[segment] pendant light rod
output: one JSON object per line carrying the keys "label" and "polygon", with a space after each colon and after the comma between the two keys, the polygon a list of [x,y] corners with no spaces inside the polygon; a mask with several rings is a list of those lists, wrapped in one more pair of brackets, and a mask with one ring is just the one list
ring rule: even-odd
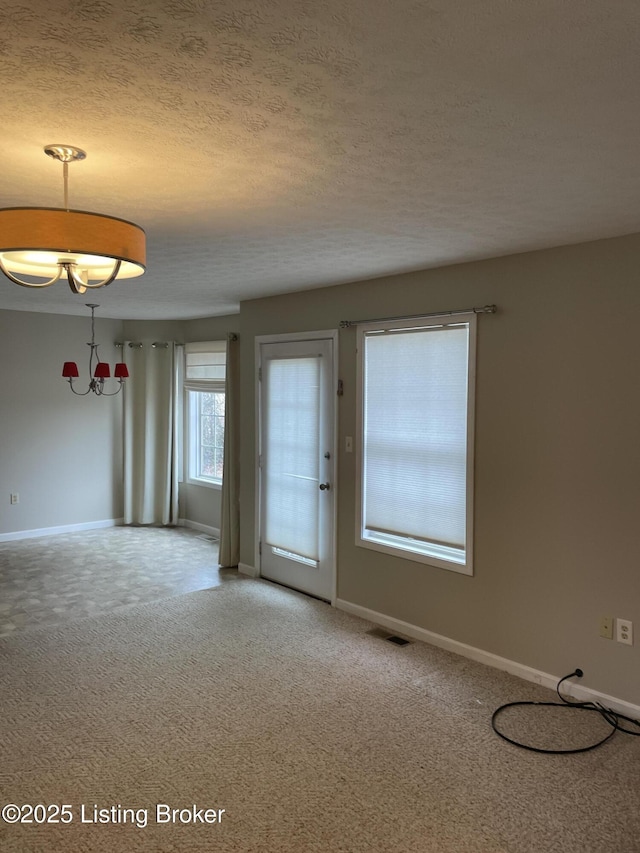
{"label": "pendant light rod", "polygon": [[55,144],[51,144],[44,148],[45,153],[50,157],[63,163],[63,187],[64,209],[69,213],[69,194],[68,190],[69,172],[68,168],[69,163],[86,159],[86,152],[83,150],[74,146]]}

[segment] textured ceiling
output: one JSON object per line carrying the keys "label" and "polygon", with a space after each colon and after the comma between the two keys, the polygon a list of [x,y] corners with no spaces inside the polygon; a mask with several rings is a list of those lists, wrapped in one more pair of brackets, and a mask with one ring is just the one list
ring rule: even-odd
{"label": "textured ceiling", "polygon": [[[185,318],[237,312],[239,300],[467,260],[640,231],[640,5],[637,1],[555,0],[269,0],[47,0],[0,2],[1,206],[62,206],[62,167],[41,152],[47,143],[67,143],[86,149],[87,160],[70,166],[70,206],[134,220],[148,232],[148,271],[142,278],[116,283],[94,294],[104,316],[123,318]],[[84,300],[61,283],[41,292],[20,288],[0,277],[0,308],[85,314]]]}

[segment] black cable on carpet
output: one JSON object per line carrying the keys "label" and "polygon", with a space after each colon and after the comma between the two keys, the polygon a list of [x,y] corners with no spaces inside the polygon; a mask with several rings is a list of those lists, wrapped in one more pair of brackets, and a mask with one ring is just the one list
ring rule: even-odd
{"label": "black cable on carpet", "polygon": [[[561,702],[554,702],[520,701],[507,703],[497,708],[492,715],[491,724],[494,731],[504,740],[518,747],[538,753],[555,754],[570,754],[586,752],[594,749],[604,744],[617,732],[634,736],[640,736],[640,722],[624,715],[607,708],[596,702],[571,702],[560,694],[560,686],[566,680],[575,676],[580,678],[584,675],[582,669],[576,669],[575,671],[561,678],[556,686],[556,691]],[[510,738],[498,729],[496,721],[500,714],[507,709],[521,706],[559,707],[587,712],[597,712],[612,728],[603,739],[589,745],[577,748],[559,749],[548,749],[536,747]],[[622,723],[629,723],[639,730],[633,731],[625,727]]]}

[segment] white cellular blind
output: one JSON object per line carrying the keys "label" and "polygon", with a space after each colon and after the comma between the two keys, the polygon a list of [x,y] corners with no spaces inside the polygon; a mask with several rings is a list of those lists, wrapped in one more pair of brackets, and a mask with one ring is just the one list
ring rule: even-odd
{"label": "white cellular blind", "polygon": [[363,537],[384,543],[386,538],[406,537],[419,543],[428,543],[461,552],[463,561],[466,536],[467,415],[469,332],[468,324],[365,333],[363,361]]}
{"label": "white cellular blind", "polygon": [[314,560],[319,560],[318,522],[319,500],[320,362],[319,357],[268,359],[263,366],[263,380],[267,397],[265,409],[265,435],[263,449],[263,471],[269,496],[265,522],[265,538],[268,545]]}

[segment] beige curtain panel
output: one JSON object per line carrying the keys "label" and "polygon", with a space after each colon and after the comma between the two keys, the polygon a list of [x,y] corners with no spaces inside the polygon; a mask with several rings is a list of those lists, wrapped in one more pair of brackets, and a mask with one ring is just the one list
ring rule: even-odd
{"label": "beige curtain panel", "polygon": [[153,346],[149,341],[131,346],[126,341],[123,349],[130,376],[124,388],[124,523],[136,525],[178,525],[178,509],[177,384],[177,346],[174,342]]}
{"label": "beige curtain panel", "polygon": [[239,342],[236,335],[230,335],[227,342],[227,352],[225,394],[225,418],[224,463],[221,502],[221,516],[219,562],[222,567],[236,567],[239,561],[239,470],[239,430],[240,426],[239,409]]}

